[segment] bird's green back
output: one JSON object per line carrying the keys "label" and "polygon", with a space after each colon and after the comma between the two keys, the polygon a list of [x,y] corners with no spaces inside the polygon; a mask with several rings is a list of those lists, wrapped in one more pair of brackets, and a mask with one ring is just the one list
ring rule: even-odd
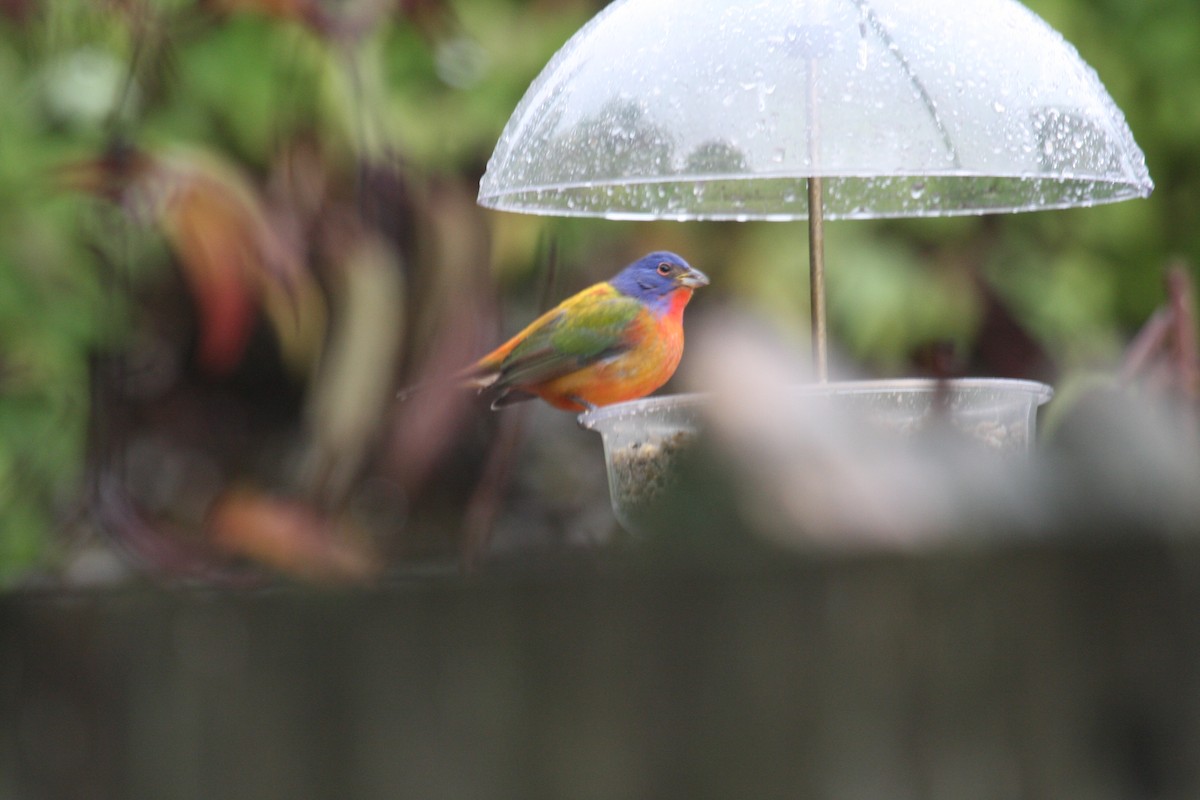
{"label": "bird's green back", "polygon": [[630,325],[645,308],[639,301],[621,294],[606,284],[600,284],[569,299],[524,331],[522,340],[514,346],[500,365],[499,384],[512,385],[542,381],[575,370],[628,348]]}

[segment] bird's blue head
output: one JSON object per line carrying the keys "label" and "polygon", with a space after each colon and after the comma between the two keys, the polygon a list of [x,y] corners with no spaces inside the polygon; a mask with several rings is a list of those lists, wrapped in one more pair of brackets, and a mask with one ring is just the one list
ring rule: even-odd
{"label": "bird's blue head", "polygon": [[611,285],[623,294],[640,300],[656,311],[665,311],[670,305],[670,297],[675,290],[682,288],[692,290],[709,284],[708,278],[701,272],[693,268],[679,255],[666,251],[657,251],[648,254],[627,267],[610,281]]}

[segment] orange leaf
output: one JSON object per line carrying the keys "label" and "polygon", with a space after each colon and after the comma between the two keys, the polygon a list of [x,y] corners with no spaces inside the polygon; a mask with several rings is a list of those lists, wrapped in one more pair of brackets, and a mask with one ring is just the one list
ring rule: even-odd
{"label": "orange leaf", "polygon": [[210,512],[208,524],[210,534],[215,544],[229,554],[250,559],[293,577],[309,580],[329,582],[366,580],[377,573],[376,559],[346,525],[317,511],[306,504],[251,490],[237,490],[217,500]]}

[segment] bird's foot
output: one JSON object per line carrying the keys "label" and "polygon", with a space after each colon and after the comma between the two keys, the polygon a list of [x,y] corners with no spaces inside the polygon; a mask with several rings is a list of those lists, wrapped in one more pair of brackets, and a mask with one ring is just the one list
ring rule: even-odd
{"label": "bird's foot", "polygon": [[593,412],[598,410],[598,406],[587,401],[580,397],[572,394],[569,399],[581,406],[588,412]]}

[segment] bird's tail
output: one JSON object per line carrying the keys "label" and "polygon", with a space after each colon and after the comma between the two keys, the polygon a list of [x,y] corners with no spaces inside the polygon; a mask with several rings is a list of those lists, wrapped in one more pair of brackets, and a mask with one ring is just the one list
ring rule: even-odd
{"label": "bird's tail", "polygon": [[399,390],[396,395],[397,402],[403,403],[420,393],[437,387],[471,390],[481,394],[494,384],[499,376],[499,371],[492,369],[484,369],[478,363],[451,375],[429,378]]}

